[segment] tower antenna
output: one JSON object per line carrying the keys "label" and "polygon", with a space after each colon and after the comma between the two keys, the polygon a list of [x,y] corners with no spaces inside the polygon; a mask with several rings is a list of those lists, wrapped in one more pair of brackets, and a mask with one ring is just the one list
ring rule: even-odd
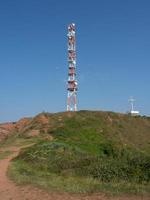
{"label": "tower antenna", "polygon": [[134,109],[134,103],[136,100],[132,97],[130,97],[129,101],[131,105],[131,109],[129,113],[132,115],[130,116],[136,116],[140,114],[140,112]]}
{"label": "tower antenna", "polygon": [[68,41],[68,64],[69,68],[68,75],[68,84],[67,91],[68,89],[67,102],[67,111],[77,111],[77,88],[76,71],[76,33],[75,24],[73,23],[68,26],[68,35],[67,33]]}
{"label": "tower antenna", "polygon": [[134,110],[134,104],[135,100],[132,96],[131,98],[130,96],[129,101],[131,105],[131,112],[135,111]]}

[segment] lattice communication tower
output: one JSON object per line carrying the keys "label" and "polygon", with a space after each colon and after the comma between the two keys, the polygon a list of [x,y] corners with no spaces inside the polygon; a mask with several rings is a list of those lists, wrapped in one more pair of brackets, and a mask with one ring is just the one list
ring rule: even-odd
{"label": "lattice communication tower", "polygon": [[73,23],[68,26],[68,35],[67,33],[68,41],[68,68],[69,66],[68,73],[68,84],[67,88],[68,92],[67,99],[67,111],[77,111],[77,88],[76,71],[76,33],[75,24]]}

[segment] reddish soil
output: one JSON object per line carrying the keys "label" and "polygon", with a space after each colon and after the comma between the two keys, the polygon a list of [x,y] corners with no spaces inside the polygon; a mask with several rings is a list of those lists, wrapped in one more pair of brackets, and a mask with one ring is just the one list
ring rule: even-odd
{"label": "reddish soil", "polygon": [[6,158],[2,160],[0,160],[0,199],[3,200],[148,200],[148,198],[136,197],[119,197],[115,198],[107,197],[101,194],[92,195],[86,196],[88,195],[72,195],[64,193],[63,194],[51,192],[47,192],[38,188],[36,188],[32,186],[21,186],[17,185],[7,177],[7,171],[10,161],[16,156],[17,156],[20,150],[19,148],[15,147],[11,147],[3,150],[9,150],[14,152],[9,156]]}
{"label": "reddish soil", "polygon": [[0,124],[0,141],[4,140],[5,139],[16,132],[18,132],[22,130],[22,129],[28,125],[31,120],[28,118],[24,118],[22,119],[17,122],[13,122]]}
{"label": "reddish soil", "polygon": [[48,116],[47,118],[45,115],[41,115],[37,117],[37,122],[43,125],[47,125],[49,122]]}
{"label": "reddish soil", "polygon": [[6,138],[8,137],[8,135],[12,134],[10,133],[14,131],[14,124],[12,123],[6,123],[4,124],[0,124],[0,142]]}
{"label": "reddish soil", "polygon": [[22,129],[30,123],[31,119],[29,118],[24,118],[20,120],[16,123],[15,128],[18,130],[16,131],[21,131]]}

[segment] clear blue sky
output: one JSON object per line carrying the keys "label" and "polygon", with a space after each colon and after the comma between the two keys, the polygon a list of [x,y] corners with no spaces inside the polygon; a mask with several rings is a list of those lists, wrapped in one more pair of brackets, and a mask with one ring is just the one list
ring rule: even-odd
{"label": "clear blue sky", "polygon": [[33,116],[38,113],[43,111],[54,112],[66,110],[66,97],[67,93],[66,89],[67,71],[67,25],[72,22],[76,23],[77,29],[77,69],[79,85],[78,98],[78,105],[79,109],[89,109],[108,110],[120,112],[126,112],[128,109],[128,97],[133,96],[137,99],[136,104],[136,108],[140,110],[142,114],[150,115],[150,14],[150,0],[76,0],[72,1],[68,0],[5,0],[0,2],[0,122],[7,121],[14,121],[25,116]]}

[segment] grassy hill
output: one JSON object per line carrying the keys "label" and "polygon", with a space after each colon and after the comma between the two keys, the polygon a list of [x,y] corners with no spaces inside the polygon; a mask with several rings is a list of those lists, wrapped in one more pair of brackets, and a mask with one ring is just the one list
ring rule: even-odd
{"label": "grassy hill", "polygon": [[17,137],[26,138],[26,140],[30,140],[34,135],[36,144],[29,148],[24,149],[16,159],[14,159],[8,174],[19,183],[30,183],[53,190],[81,193],[88,192],[100,192],[98,191],[109,192],[115,194],[119,193],[146,194],[146,195],[150,193],[150,189],[149,185],[150,181],[150,118],[146,117],[132,117],[127,115],[109,112],[84,111],[72,112],[52,114],[46,113],[42,113],[34,118],[24,127],[17,133]]}

